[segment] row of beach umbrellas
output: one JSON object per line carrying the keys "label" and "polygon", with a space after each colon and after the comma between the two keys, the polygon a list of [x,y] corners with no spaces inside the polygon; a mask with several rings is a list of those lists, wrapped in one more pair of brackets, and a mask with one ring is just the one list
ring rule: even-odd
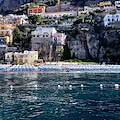
{"label": "row of beach umbrellas", "polygon": [[82,65],[78,64],[80,65],[74,65],[70,64],[68,65],[40,65],[38,68],[38,70],[43,71],[120,71],[120,65]]}
{"label": "row of beach umbrellas", "polygon": [[7,71],[10,67],[10,65],[4,65],[0,64],[0,71]]}
{"label": "row of beach umbrellas", "polygon": [[[38,66],[37,69],[40,71],[120,71],[120,65],[80,65],[82,64],[74,65],[73,64],[61,65],[57,64],[59,65],[48,65],[42,64]],[[34,65],[24,64],[26,65],[14,65],[10,67],[10,65],[1,65],[0,63],[0,71],[36,71],[36,68]]]}
{"label": "row of beach umbrellas", "polygon": [[10,71],[36,71],[36,69],[34,65],[28,65],[30,64],[26,65],[13,65],[10,69]]}

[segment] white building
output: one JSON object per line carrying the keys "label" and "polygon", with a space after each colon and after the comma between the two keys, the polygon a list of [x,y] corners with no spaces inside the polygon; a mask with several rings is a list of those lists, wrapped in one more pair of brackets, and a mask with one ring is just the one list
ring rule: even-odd
{"label": "white building", "polygon": [[38,51],[39,57],[40,59],[47,60],[51,60],[52,48],[50,47],[52,42],[53,36],[56,32],[57,33],[56,29],[54,27],[46,28],[48,27],[44,28],[40,26],[38,27],[37,27],[35,31],[32,32],[32,36],[33,36],[31,40],[32,45],[31,43],[32,49],[33,50],[34,50]]}
{"label": "white building", "polygon": [[39,14],[43,17],[54,18],[59,18],[65,15],[72,16],[77,16],[78,12],[77,14],[77,11],[66,11],[62,12],[58,12],[44,13],[37,13]]}
{"label": "white building", "polygon": [[57,33],[56,29],[54,27],[48,28],[44,28],[40,26],[38,27],[37,27],[35,31],[32,32],[32,34],[33,38],[37,38],[35,37],[40,38],[45,38],[46,37],[47,38],[52,37],[54,33]]}
{"label": "white building", "polygon": [[105,11],[109,13],[110,12],[116,8],[112,5],[108,5],[110,6],[104,6],[104,9],[107,10]]}
{"label": "white building", "polygon": [[117,14],[113,15],[109,14],[105,16],[104,19],[104,26],[107,26],[109,24],[117,22],[115,21],[120,21],[120,14]]}
{"label": "white building", "polygon": [[27,20],[29,18],[27,16],[23,14],[24,15],[19,15],[9,14],[5,17],[7,18],[11,19],[9,18],[14,19],[18,19],[23,18],[21,19]]}
{"label": "white building", "polygon": [[120,1],[115,1],[115,6],[117,13],[120,12]]}

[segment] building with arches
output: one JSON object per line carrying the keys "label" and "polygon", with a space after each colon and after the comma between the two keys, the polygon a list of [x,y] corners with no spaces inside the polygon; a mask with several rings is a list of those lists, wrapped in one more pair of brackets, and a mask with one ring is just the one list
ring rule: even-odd
{"label": "building with arches", "polygon": [[24,51],[23,53],[21,52],[14,52],[16,53],[11,52],[5,53],[5,61],[10,62],[24,63],[31,63],[31,64],[38,60],[38,51]]}
{"label": "building with arches", "polygon": [[118,21],[120,21],[120,14],[117,14],[113,15],[109,14],[105,16],[104,19],[104,26],[106,26],[112,23],[114,23]]}

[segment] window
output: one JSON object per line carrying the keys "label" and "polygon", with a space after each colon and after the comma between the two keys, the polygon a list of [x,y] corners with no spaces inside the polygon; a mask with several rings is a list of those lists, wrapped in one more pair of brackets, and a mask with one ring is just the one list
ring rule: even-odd
{"label": "window", "polygon": [[48,37],[48,35],[45,36]]}
{"label": "window", "polygon": [[7,55],[7,58],[9,58],[9,55]]}
{"label": "window", "polygon": [[114,21],[114,19],[111,20]]}
{"label": "window", "polygon": [[32,58],[33,58],[32,54],[31,57]]}
{"label": "window", "polygon": [[45,37],[45,35],[42,36]]}
{"label": "window", "polygon": [[34,10],[34,13],[36,13],[36,10]]}
{"label": "window", "polygon": [[39,9],[39,13],[41,13],[41,9]]}
{"label": "window", "polygon": [[110,19],[107,20],[110,21]]}
{"label": "window", "polygon": [[25,57],[27,58],[27,54]]}
{"label": "window", "polygon": [[30,13],[32,13],[32,10],[30,10]]}
{"label": "window", "polygon": [[39,37],[39,35],[36,36]]}
{"label": "window", "polygon": [[23,58],[21,54],[20,57],[21,58]]}

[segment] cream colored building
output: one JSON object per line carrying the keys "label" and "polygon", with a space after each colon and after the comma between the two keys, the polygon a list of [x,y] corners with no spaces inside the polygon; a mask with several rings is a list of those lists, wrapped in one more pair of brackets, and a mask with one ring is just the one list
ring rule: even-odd
{"label": "cream colored building", "polygon": [[5,60],[8,62],[12,62],[13,60],[17,62],[18,63],[33,63],[38,60],[38,51],[24,51],[24,53],[20,52],[22,53],[15,52],[14,54],[13,52],[7,53],[5,55]]}
{"label": "cream colored building", "polygon": [[9,25],[0,25],[0,41],[4,41],[5,44],[12,43],[13,39],[12,30],[11,31],[12,27]]}

